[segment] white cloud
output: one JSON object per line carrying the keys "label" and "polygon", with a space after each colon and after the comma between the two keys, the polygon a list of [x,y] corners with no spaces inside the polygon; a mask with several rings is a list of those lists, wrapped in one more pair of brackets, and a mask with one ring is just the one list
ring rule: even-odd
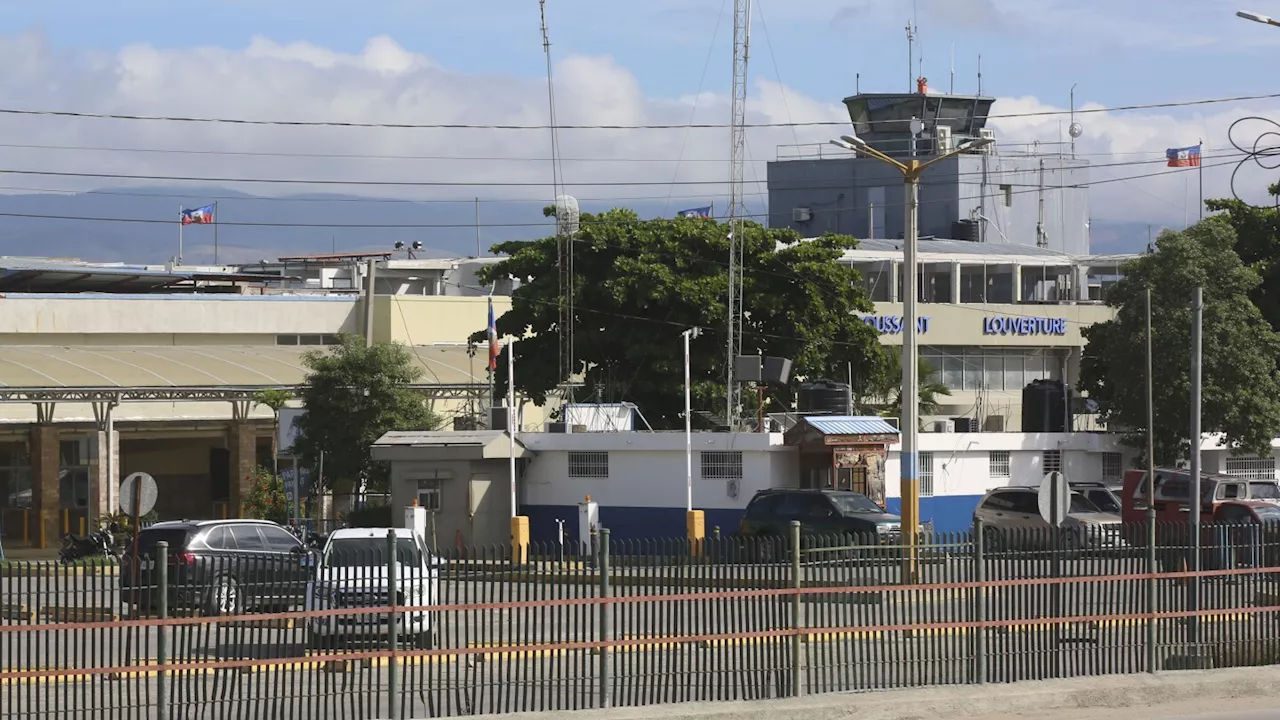
{"label": "white cloud", "polygon": [[[0,106],[96,112],[261,119],[404,123],[544,124],[547,117],[546,85],[540,68],[526,68],[520,76],[482,76],[447,68],[384,37],[373,38],[360,53],[344,53],[305,43],[282,44],[260,37],[244,49],[128,47],[110,55],[55,51],[37,33],[0,38],[0,62],[11,70],[0,77]],[[550,133],[542,131],[310,128],[0,116],[0,142],[11,143],[193,149],[221,151],[401,155],[549,157]],[[281,158],[73,152],[0,148],[0,168],[177,176],[309,178],[455,183],[550,182],[550,162]],[[671,180],[721,182],[727,177],[728,130],[562,130],[559,135],[562,157],[617,161],[563,163],[568,190],[584,198],[723,196],[723,184],[670,187]],[[659,98],[645,96],[632,73],[608,57],[564,55],[556,66],[558,120],[565,124],[648,124],[723,123],[730,116],[727,92]],[[1158,160],[1166,147],[1205,140],[1211,166],[1227,148],[1226,127],[1241,114],[1276,114],[1277,103],[1233,107],[1207,106],[1190,115],[1169,111],[1080,115],[1085,132],[1076,149],[1100,166],[1129,161]],[[1150,220],[1181,218],[1184,193],[1183,175],[1101,185],[1091,194],[1095,218]],[[748,120],[753,123],[847,119],[839,94],[815,99],[769,81],[752,84]],[[418,198],[547,198],[550,187],[396,187],[250,185],[239,188],[256,193],[347,192]],[[839,127],[752,129],[748,140],[753,160],[773,159],[776,146],[797,143],[823,144]],[[1010,141],[1056,141],[1068,120],[1063,116],[993,119],[1001,137]],[[112,185],[112,181],[0,175],[0,186],[82,189]],[[999,116],[1058,109],[1033,98],[1004,98],[993,109]],[[1159,161],[1135,167],[1097,167],[1094,180],[1162,171]],[[1225,194],[1229,169],[1210,167],[1205,170],[1206,197]],[[1259,171],[1245,175],[1255,190],[1274,180]],[[660,183],[652,186],[592,186],[622,180]],[[747,171],[748,180],[765,176],[762,162]],[[635,158],[684,162],[628,162]]]}

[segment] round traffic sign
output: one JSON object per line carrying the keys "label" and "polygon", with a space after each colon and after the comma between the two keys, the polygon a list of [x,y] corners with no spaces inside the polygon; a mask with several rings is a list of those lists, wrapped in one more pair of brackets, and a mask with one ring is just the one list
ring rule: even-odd
{"label": "round traffic sign", "polygon": [[1057,527],[1062,525],[1069,511],[1071,490],[1065,475],[1057,470],[1045,475],[1040,486],[1038,497],[1038,507],[1041,517],[1052,526]]}
{"label": "round traffic sign", "polygon": [[154,508],[158,495],[158,487],[153,477],[146,472],[135,472],[126,477],[120,486],[120,508],[123,513],[133,516],[136,510],[137,517],[145,516]]}

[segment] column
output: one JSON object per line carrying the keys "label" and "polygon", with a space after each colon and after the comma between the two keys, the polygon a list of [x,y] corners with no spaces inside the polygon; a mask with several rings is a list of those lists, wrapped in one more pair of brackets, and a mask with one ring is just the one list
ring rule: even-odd
{"label": "column", "polygon": [[59,438],[56,426],[48,424],[32,426],[30,442],[34,518],[31,527],[31,541],[34,546],[43,549],[59,547],[61,535],[59,463]]}
{"label": "column", "polygon": [[952,285],[950,294],[951,296],[950,302],[957,304],[961,303],[962,292],[961,291],[961,265],[958,261],[951,263],[951,279]]}
{"label": "column", "polygon": [[228,425],[228,448],[230,456],[230,483],[231,507],[228,514],[233,517],[242,517],[244,513],[244,505],[247,500],[251,487],[250,477],[256,466],[256,434],[252,424],[242,421],[234,421]]}
{"label": "column", "polygon": [[901,263],[895,262],[888,262],[889,288],[889,295],[888,302],[893,303],[898,302],[901,279],[900,280]]}
{"label": "column", "polygon": [[97,451],[91,493],[92,502],[94,503],[91,518],[96,519],[119,512],[118,503],[118,489],[120,484],[119,467],[119,432],[100,430],[96,432],[95,439]]}

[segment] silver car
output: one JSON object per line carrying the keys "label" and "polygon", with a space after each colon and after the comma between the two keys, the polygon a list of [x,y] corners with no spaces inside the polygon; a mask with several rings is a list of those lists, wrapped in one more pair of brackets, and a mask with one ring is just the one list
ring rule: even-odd
{"label": "silver car", "polygon": [[[989,491],[980,501],[974,515],[975,521],[980,520],[986,525],[983,538],[986,549],[993,552],[1008,550],[1039,550],[1051,548],[1052,540],[1049,523],[1039,514],[1038,489],[1027,487],[1005,487]],[[1121,518],[1118,514],[1104,512],[1079,491],[1072,490],[1071,503],[1063,528],[1067,550],[1079,550],[1121,546]]]}

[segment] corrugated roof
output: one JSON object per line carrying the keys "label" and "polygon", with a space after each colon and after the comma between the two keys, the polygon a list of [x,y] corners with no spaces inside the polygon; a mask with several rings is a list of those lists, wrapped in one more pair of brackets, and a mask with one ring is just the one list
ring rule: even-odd
{"label": "corrugated roof", "polygon": [[432,431],[390,431],[379,438],[374,445],[385,446],[391,445],[400,446],[429,447],[458,446],[483,447],[497,439],[507,437],[504,431],[486,430],[484,431],[452,431],[448,432]]}
{"label": "corrugated roof", "polygon": [[870,435],[899,434],[899,430],[882,418],[871,416],[806,416],[803,420],[819,432],[825,435]]}
{"label": "corrugated roof", "polygon": [[[307,372],[302,357],[308,350],[323,350],[317,346],[138,346],[130,348],[99,346],[2,346],[0,350],[0,387],[18,388],[135,387],[251,387],[303,384]],[[465,346],[429,346],[410,349],[416,363],[423,371],[420,384],[456,385],[486,382],[487,362],[469,356]]]}

